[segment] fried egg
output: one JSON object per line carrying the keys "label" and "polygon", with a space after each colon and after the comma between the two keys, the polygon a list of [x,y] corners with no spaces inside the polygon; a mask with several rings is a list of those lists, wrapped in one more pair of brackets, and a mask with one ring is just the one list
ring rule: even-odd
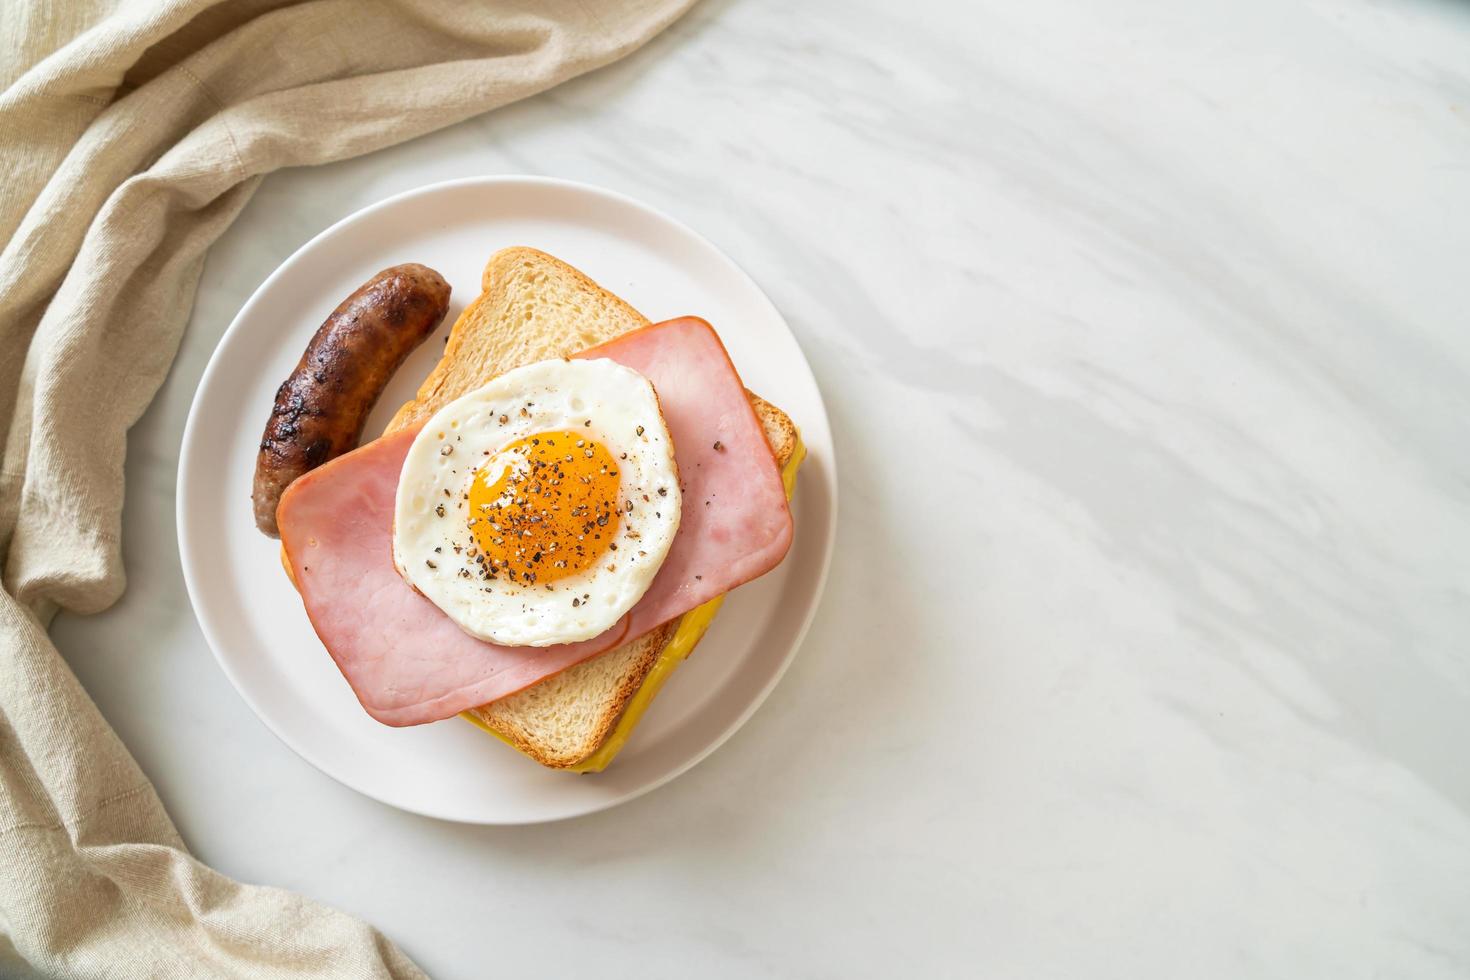
{"label": "fried egg", "polygon": [[672,544],[680,522],[681,497],[673,445],[651,383],[639,373],[608,359],[542,361],[507,373],[444,406],[423,427],[408,450],[397,487],[393,544],[394,562],[403,578],[471,636],[509,646],[547,646],[591,639],[615,625],[646,592]]}

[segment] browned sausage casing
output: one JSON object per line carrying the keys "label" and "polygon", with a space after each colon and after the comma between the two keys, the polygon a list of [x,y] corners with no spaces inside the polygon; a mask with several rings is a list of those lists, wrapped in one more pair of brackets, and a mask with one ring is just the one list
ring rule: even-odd
{"label": "browned sausage casing", "polygon": [[256,525],[266,534],[277,537],[276,508],[283,491],[296,477],[356,447],[368,416],[390,378],[410,353],[431,334],[447,312],[451,288],[439,273],[420,264],[403,264],[381,271],[339,305],[316,332],[291,376],[280,387],[259,448],[252,495]]}

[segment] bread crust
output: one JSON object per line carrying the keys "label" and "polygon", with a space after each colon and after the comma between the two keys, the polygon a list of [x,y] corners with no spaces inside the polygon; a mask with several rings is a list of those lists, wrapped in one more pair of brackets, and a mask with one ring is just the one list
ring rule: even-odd
{"label": "bread crust", "polygon": [[525,701],[539,684],[504,699],[471,709],[471,713],[519,751],[547,767],[562,769],[576,766],[596,752],[617,725],[628,703],[640,688],[677,631],[680,620],[673,620],[632,641],[563,672],[569,675],[579,667],[600,665],[596,662],[634,647],[632,662],[618,672],[616,683],[582,738],[566,746],[552,744],[543,738],[524,721],[531,714],[523,710]]}

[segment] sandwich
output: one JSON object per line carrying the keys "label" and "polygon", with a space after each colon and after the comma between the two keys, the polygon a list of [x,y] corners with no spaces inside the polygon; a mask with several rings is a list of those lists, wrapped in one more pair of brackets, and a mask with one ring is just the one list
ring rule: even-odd
{"label": "sandwich", "polygon": [[[544,766],[579,772],[602,771],[618,754],[666,680],[699,643],[729,590],[779,564],[793,536],[788,501],[804,451],[795,424],[777,407],[744,389],[712,326],[692,317],[656,324],[576,269],[533,248],[508,248],[493,255],[483,272],[482,291],[454,323],[442,359],[379,439],[351,452],[335,444],[301,474],[286,474],[274,512],[286,562],[319,635],[368,713],[388,725],[419,724],[457,714]],[[302,358],[308,380],[324,374],[320,359]],[[257,472],[256,512],[270,510]],[[340,427],[345,431],[366,416],[358,405]],[[359,315],[339,319],[338,333],[364,321]]]}

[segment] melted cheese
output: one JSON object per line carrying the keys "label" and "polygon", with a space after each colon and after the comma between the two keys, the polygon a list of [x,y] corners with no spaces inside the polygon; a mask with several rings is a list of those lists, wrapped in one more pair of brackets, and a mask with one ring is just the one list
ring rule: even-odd
{"label": "melted cheese", "polygon": [[[683,615],[672,638],[663,650],[642,684],[630,700],[613,730],[595,752],[568,769],[575,772],[600,772],[613,760],[625,744],[645,712],[673,671],[688,657],[708,629],[725,598],[721,595]],[[782,480],[788,501],[793,494],[797,471],[806,454],[806,450],[798,435],[792,455],[782,470]],[[459,715],[483,730],[510,744],[507,739],[467,710]]]}

